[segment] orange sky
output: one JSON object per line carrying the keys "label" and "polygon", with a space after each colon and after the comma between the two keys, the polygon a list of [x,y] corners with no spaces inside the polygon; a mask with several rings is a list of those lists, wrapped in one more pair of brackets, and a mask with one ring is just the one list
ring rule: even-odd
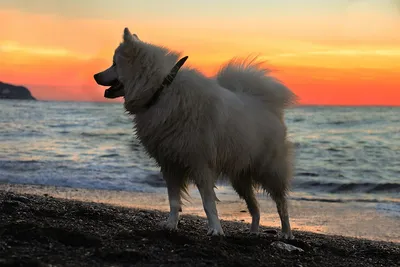
{"label": "orange sky", "polygon": [[277,76],[298,94],[302,104],[338,105],[400,105],[400,11],[395,0],[337,0],[330,3],[313,0],[303,0],[301,6],[297,0],[276,0],[220,1],[216,4],[209,0],[191,2],[180,0],[170,0],[166,6],[162,0],[134,1],[121,0],[109,1],[101,0],[76,1],[56,1],[44,0],[28,2],[20,0],[4,0],[0,5],[0,81],[24,85],[28,87],[36,98],[44,100],[108,101],[103,98],[104,88],[97,86],[93,80],[93,74],[105,68],[110,64],[113,51],[120,41],[123,29],[126,25],[143,40],[164,45],[188,55],[192,66],[197,67],[207,75],[214,74],[220,64],[234,56],[244,56],[254,53],[261,54]]}

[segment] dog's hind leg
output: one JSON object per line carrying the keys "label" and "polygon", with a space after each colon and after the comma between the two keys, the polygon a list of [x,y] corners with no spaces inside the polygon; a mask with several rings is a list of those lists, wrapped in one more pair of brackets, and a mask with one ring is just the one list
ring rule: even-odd
{"label": "dog's hind leg", "polygon": [[216,175],[210,170],[206,170],[208,171],[193,174],[193,178],[199,190],[202,199],[204,211],[205,211],[208,221],[208,225],[209,229],[206,235],[211,235],[215,236],[220,235],[224,235],[224,233],[220,223],[216,206],[216,202],[217,198],[214,190],[215,180]]}
{"label": "dog's hind leg", "polygon": [[170,208],[170,212],[168,217],[166,221],[162,222],[160,225],[164,228],[169,230],[173,230],[177,229],[177,227],[179,220],[179,213],[181,210],[181,194],[186,190],[185,183],[185,176],[178,174],[181,172],[177,172],[173,174],[170,172],[163,172],[164,178],[167,184],[168,195]]}
{"label": "dog's hind leg", "polygon": [[281,222],[282,238],[285,239],[293,239],[294,237],[291,231],[291,226],[290,226],[288,210],[287,203],[287,199],[285,195],[283,194],[272,194],[271,196],[276,203],[277,208],[278,212]]}
{"label": "dog's hind leg", "polygon": [[268,192],[276,204],[277,209],[280,219],[281,223],[282,239],[292,239],[294,238],[292,234],[289,219],[288,207],[287,202],[287,194],[288,188],[286,176],[288,173],[283,168],[281,172],[271,171],[263,174],[265,175],[255,177],[257,181],[263,188],[267,192]]}
{"label": "dog's hind leg", "polygon": [[260,218],[260,214],[259,205],[255,196],[254,191],[252,184],[251,177],[240,176],[232,180],[232,185],[235,190],[241,198],[245,200],[248,209],[252,217],[252,221],[250,229],[250,233],[254,234],[258,233],[259,227]]}

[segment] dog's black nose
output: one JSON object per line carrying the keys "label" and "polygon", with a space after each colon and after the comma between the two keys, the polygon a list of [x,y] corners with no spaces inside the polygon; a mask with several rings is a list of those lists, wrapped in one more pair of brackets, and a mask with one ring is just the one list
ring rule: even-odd
{"label": "dog's black nose", "polygon": [[93,75],[95,81],[98,83],[98,75],[99,75],[97,72],[95,75],[94,73],[94,77]]}

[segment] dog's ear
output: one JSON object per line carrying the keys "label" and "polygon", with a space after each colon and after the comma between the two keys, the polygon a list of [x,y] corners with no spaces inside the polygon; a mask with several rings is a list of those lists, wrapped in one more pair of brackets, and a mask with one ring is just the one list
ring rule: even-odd
{"label": "dog's ear", "polygon": [[132,37],[134,41],[140,41],[140,40],[137,34],[133,34]]}
{"label": "dog's ear", "polygon": [[123,34],[123,38],[124,42],[129,42],[133,41],[133,37],[128,28],[126,27],[124,30]]}

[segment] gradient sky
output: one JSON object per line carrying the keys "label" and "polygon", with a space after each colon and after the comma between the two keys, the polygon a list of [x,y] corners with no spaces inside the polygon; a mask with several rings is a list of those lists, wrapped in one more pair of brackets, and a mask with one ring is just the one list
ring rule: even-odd
{"label": "gradient sky", "polygon": [[78,0],[0,0],[0,81],[26,85],[38,99],[47,100],[106,101],[103,97],[104,89],[93,83],[93,74],[105,68],[110,64],[113,51],[121,40],[123,28],[127,26],[143,40],[162,45],[178,50],[189,56],[191,66],[197,67],[207,75],[214,75],[220,64],[235,56],[245,56],[256,53],[262,55],[277,77],[289,86],[299,95],[302,104],[338,105],[400,105],[400,0],[241,0],[198,1],[180,0]]}

